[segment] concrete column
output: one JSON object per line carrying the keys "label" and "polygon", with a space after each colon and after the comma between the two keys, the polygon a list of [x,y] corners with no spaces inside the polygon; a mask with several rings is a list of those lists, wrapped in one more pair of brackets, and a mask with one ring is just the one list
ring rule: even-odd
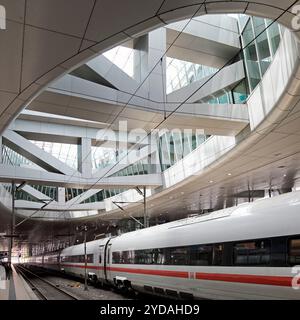
{"label": "concrete column", "polygon": [[89,138],[82,138],[80,139],[80,143],[78,146],[78,170],[82,173],[84,177],[91,177],[92,173],[92,167],[91,148],[91,139]]}
{"label": "concrete column", "polygon": [[63,187],[58,187],[57,190],[57,199],[58,203],[60,203],[61,204],[66,202],[65,199],[65,188]]}
{"label": "concrete column", "polygon": [[148,60],[149,72],[154,67],[159,59],[163,56],[163,57],[159,63],[154,69],[149,77],[149,98],[156,101],[164,102],[166,98],[165,96],[166,88],[166,58],[164,55],[166,51],[166,28],[160,28],[149,33],[148,56]]}
{"label": "concrete column", "polygon": [[134,65],[133,76],[135,80],[139,83],[143,81],[146,76],[148,72],[148,37],[149,39],[148,34],[145,35],[140,37],[136,39],[134,39],[133,43],[134,53],[134,57],[133,61]]}
{"label": "concrete column", "polygon": [[160,135],[156,134],[152,136],[151,135],[151,139],[149,147],[151,152],[150,156],[148,158],[150,164],[153,169],[153,173],[161,173],[161,167],[159,155],[159,136]]}
{"label": "concrete column", "polygon": [[[161,102],[165,101],[166,81],[166,61],[165,57],[162,58],[166,50],[166,28],[160,28],[134,40],[133,48],[135,49],[134,56],[134,79],[140,83],[148,76],[148,78],[145,82],[142,87],[149,91],[148,95],[150,99]],[[147,75],[151,72],[151,75]]]}

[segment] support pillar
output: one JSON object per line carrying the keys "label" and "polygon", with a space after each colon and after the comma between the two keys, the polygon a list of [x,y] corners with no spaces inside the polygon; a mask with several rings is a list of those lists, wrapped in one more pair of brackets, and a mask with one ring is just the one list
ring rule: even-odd
{"label": "support pillar", "polygon": [[63,204],[65,204],[66,200],[65,189],[64,187],[58,187],[57,190],[57,199],[58,203]]}
{"label": "support pillar", "polygon": [[11,192],[12,198],[12,206],[11,221],[10,230],[9,247],[9,252],[8,261],[10,265],[12,261],[12,257],[13,243],[14,243],[13,239],[15,232],[15,183],[16,182],[12,181],[12,188]]}
{"label": "support pillar", "polygon": [[91,177],[92,175],[92,165],[91,146],[91,139],[89,138],[82,138],[80,139],[80,143],[78,146],[78,170],[82,173],[84,177]]}
{"label": "support pillar", "polygon": [[149,99],[160,102],[164,102],[166,98],[166,58],[163,56],[166,50],[166,28],[160,28],[158,29],[138,38],[134,40],[133,48],[135,49],[134,54],[134,79],[139,83],[143,82],[148,75],[148,78],[142,86],[148,93]]}
{"label": "support pillar", "polygon": [[144,220],[143,222],[144,228],[148,228],[149,226],[149,221],[147,213],[146,200],[146,187],[144,187],[143,190],[143,197],[144,213]]}

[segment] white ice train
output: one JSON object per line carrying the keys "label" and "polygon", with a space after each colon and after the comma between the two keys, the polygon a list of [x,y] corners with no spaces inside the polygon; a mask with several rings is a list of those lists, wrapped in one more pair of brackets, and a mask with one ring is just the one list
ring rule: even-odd
{"label": "white ice train", "polygon": [[[196,298],[217,299],[300,299],[300,270],[297,266],[300,262],[300,192],[297,191],[268,199],[259,200],[205,215],[180,220],[128,233],[115,237],[98,240],[87,243],[87,269],[90,280],[132,290],[145,292],[155,295],[186,299]],[[64,249],[61,253],[28,258],[27,264],[39,264],[46,268],[52,268],[83,277],[85,265],[84,246],[80,244]]]}

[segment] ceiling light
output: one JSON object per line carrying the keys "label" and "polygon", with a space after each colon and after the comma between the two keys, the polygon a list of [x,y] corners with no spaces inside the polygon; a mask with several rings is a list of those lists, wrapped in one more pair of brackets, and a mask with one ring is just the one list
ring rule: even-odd
{"label": "ceiling light", "polygon": [[233,174],[229,173],[226,175],[230,176]]}
{"label": "ceiling light", "polygon": [[210,179],[209,183],[213,183],[215,181],[211,180]]}

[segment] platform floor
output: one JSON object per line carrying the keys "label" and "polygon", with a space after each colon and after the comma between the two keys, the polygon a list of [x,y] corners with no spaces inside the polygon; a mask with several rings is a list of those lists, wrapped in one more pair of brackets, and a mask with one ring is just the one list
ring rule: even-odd
{"label": "platform floor", "polygon": [[34,293],[26,282],[16,271],[13,265],[12,267],[12,274],[9,280],[1,280],[2,279],[6,279],[6,274],[4,277],[3,270],[4,269],[0,270],[0,301],[1,300],[38,300],[37,296]]}

